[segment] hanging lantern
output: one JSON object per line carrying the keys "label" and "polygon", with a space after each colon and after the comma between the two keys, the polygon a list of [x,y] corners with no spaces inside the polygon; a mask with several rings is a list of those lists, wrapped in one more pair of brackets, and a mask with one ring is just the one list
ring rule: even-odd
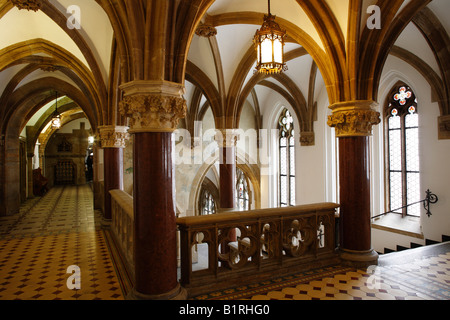
{"label": "hanging lantern", "polygon": [[280,73],[287,70],[284,58],[284,49],[286,33],[275,21],[276,16],[271,15],[270,10],[270,0],[268,0],[269,14],[264,16],[264,22],[261,29],[257,30],[254,38],[254,42],[257,52],[257,61],[256,70],[261,73],[269,74]]}
{"label": "hanging lantern", "polygon": [[60,129],[61,125],[61,116],[58,112],[57,108],[58,100],[58,95],[56,92],[56,108],[54,113],[53,114],[51,124],[53,129]]}

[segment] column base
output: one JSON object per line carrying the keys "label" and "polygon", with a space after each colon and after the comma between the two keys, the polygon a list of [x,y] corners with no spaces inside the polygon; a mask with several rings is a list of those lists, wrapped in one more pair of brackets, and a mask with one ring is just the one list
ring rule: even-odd
{"label": "column base", "polygon": [[128,300],[187,300],[187,289],[183,288],[179,283],[176,288],[166,293],[155,295],[149,295],[138,292],[137,292],[134,287],[129,293],[126,298]]}
{"label": "column base", "polygon": [[340,258],[342,259],[342,265],[349,266],[357,268],[366,268],[373,265],[378,265],[378,253],[373,249],[365,251],[358,251],[340,248],[339,251]]}

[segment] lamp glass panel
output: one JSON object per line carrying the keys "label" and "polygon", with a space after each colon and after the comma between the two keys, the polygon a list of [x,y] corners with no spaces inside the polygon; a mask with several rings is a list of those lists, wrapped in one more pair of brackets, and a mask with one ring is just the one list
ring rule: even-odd
{"label": "lamp glass panel", "polygon": [[274,45],[274,62],[282,64],[283,62],[283,46],[282,42],[278,39],[275,39],[273,43]]}
{"label": "lamp glass panel", "polygon": [[268,63],[272,62],[272,42],[268,37],[261,42],[261,63]]}

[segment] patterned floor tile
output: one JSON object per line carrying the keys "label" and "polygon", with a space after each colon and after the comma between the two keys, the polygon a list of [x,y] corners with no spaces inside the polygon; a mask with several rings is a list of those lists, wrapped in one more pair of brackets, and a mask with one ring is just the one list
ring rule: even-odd
{"label": "patterned floor tile", "polygon": [[[51,189],[45,197],[31,199],[24,204],[16,216],[0,218],[0,300],[123,300],[124,297],[113,266],[105,239],[104,232],[99,228],[100,224],[101,213],[93,210],[92,190],[87,186],[65,186]],[[81,276],[79,289],[69,288],[68,281],[74,275],[73,271],[67,269],[71,266],[78,266]]]}
{"label": "patterned floor tile", "polygon": [[[450,300],[450,253],[417,259],[407,263],[386,265],[381,267],[377,267],[373,270],[346,269],[337,267],[333,269],[327,268],[301,274],[281,280],[278,284],[270,283],[264,283],[252,286],[253,289],[246,292],[230,289],[192,298],[197,300],[330,300]],[[271,285],[269,290],[267,284]]]}

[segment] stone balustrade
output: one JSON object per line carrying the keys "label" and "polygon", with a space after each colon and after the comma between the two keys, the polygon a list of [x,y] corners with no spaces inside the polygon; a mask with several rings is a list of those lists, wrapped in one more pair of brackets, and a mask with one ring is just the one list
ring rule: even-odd
{"label": "stone balustrade", "polygon": [[[208,216],[184,217],[176,219],[180,231],[181,263],[181,285],[186,288],[191,296],[238,285],[242,285],[271,278],[320,267],[332,265],[340,262],[336,249],[335,218],[338,205],[333,203],[324,203],[284,208],[263,209],[244,212],[221,213]],[[193,270],[192,257],[196,247],[202,244],[207,244],[207,262],[205,268]]]}
{"label": "stone balustrade", "polygon": [[125,258],[131,273],[134,269],[134,250],[133,248],[134,232],[133,197],[121,190],[110,190],[111,198],[111,208],[112,214],[111,231],[115,239],[123,257]]}

